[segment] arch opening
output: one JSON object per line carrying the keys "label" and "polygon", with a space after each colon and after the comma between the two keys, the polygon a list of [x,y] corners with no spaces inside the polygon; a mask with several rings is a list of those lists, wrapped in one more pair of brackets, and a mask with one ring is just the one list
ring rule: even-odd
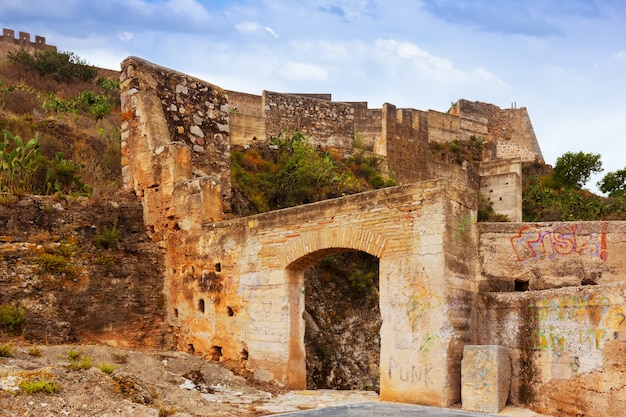
{"label": "arch opening", "polygon": [[382,322],[379,304],[379,258],[360,251],[343,251],[330,254],[326,250],[316,254],[315,259],[323,258],[304,270],[304,311],[302,315],[304,322],[304,338],[306,373],[306,388],[311,389],[350,389],[379,391],[380,383],[380,330]]}

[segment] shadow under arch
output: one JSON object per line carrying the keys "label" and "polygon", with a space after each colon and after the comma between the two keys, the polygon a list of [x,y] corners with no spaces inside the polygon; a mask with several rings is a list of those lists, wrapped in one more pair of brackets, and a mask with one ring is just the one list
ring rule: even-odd
{"label": "shadow under arch", "polygon": [[329,229],[322,229],[299,236],[285,244],[277,255],[286,273],[287,289],[289,296],[289,336],[288,359],[287,363],[289,387],[293,389],[306,389],[306,352],[304,340],[305,332],[305,322],[303,316],[305,308],[304,276],[306,269],[333,254],[349,251],[362,251],[381,260],[383,256],[388,240],[385,236],[375,232],[347,226]]}

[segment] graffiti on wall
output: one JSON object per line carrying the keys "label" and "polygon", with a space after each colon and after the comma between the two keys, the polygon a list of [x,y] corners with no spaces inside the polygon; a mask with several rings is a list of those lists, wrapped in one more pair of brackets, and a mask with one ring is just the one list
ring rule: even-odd
{"label": "graffiti on wall", "polygon": [[608,255],[606,240],[606,223],[602,222],[600,231],[593,230],[593,224],[585,225],[578,224],[557,226],[552,229],[536,228],[532,226],[525,226],[520,229],[518,234],[509,239],[519,262],[523,262],[531,260],[547,259],[575,255],[583,255],[593,257],[597,257],[603,261],[607,261]]}
{"label": "graffiti on wall", "polygon": [[576,346],[599,350],[603,348],[605,339],[612,337],[614,332],[626,329],[626,309],[622,303],[614,303],[609,297],[599,294],[589,295],[585,294],[555,298],[545,298],[529,305],[536,317],[539,325],[533,332],[533,349],[553,352],[556,356],[560,356],[570,347]]}
{"label": "graffiti on wall", "polygon": [[404,308],[411,330],[415,333],[419,328],[420,320],[427,311],[438,307],[442,305],[440,297],[418,284],[409,284],[403,288],[402,293],[407,299]]}
{"label": "graffiti on wall", "polygon": [[388,374],[389,379],[403,382],[428,386],[433,384],[431,377],[431,373],[433,370],[433,365],[428,364],[414,365],[416,364],[411,365],[400,362],[393,357],[390,357],[389,361]]}

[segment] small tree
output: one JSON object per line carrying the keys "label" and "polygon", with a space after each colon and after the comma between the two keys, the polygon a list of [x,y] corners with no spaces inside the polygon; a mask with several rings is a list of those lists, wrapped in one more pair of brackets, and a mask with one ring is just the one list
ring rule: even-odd
{"label": "small tree", "polygon": [[597,183],[597,185],[601,192],[608,193],[610,197],[623,197],[626,193],[626,168],[616,171],[607,173],[602,180]]}
{"label": "small tree", "polygon": [[557,159],[552,175],[553,185],[555,188],[580,189],[586,184],[592,174],[602,172],[601,154],[583,153],[582,151],[577,153],[567,152]]}

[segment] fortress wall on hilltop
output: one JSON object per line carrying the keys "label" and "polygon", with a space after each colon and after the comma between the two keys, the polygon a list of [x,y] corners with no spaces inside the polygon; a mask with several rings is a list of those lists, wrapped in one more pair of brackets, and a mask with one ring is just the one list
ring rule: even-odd
{"label": "fortress wall on hilltop", "polygon": [[18,38],[15,38],[15,31],[7,28],[3,28],[2,36],[0,38],[0,56],[5,56],[10,52],[12,52],[21,48],[37,50],[43,50],[48,49],[57,50],[56,46],[48,45],[47,46],[45,37],[37,35],[36,34],[34,43],[31,40],[31,34],[26,32],[19,32]]}

